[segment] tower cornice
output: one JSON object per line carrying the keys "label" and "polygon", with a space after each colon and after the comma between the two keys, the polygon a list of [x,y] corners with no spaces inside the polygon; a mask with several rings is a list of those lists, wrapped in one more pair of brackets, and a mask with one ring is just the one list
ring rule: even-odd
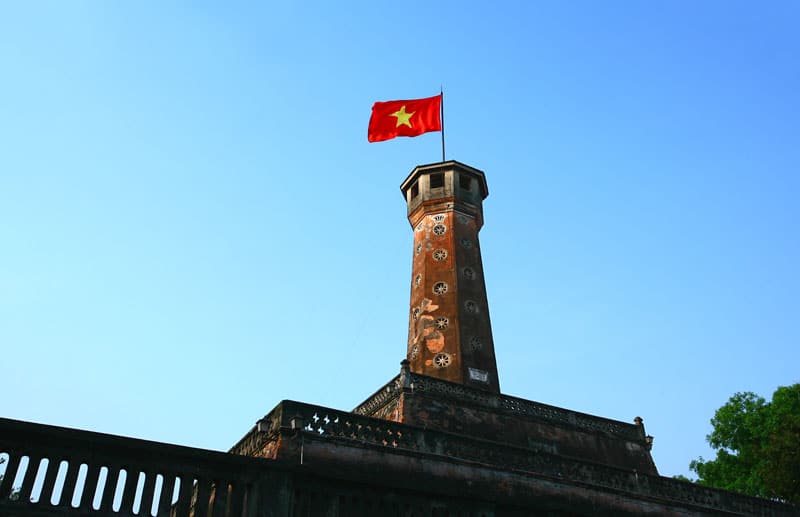
{"label": "tower cornice", "polygon": [[476,205],[452,196],[447,198],[437,199],[425,201],[416,206],[413,212],[408,214],[408,219],[412,228],[417,226],[427,214],[448,211],[452,211],[475,218],[477,226],[480,229],[483,225],[482,211],[480,205]]}

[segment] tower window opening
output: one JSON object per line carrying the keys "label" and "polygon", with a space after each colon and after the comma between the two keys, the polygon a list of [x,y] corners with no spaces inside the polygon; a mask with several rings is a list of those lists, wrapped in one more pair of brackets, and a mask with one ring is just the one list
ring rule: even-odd
{"label": "tower window opening", "polygon": [[471,189],[471,178],[468,176],[464,174],[460,174],[459,177],[459,185],[462,190],[470,191]]}
{"label": "tower window opening", "polygon": [[436,173],[429,176],[430,187],[431,189],[443,187],[444,185],[444,173]]}
{"label": "tower window opening", "polygon": [[413,199],[417,197],[419,193],[419,187],[418,183],[415,182],[412,186],[411,191],[411,199]]}

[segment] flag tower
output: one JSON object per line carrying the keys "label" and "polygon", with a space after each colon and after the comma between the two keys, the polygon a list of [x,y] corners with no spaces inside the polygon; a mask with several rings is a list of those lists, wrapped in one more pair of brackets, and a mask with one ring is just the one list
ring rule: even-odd
{"label": "flag tower", "polygon": [[407,215],[414,233],[407,355],[412,372],[426,375],[496,393],[500,391],[478,235],[483,223],[482,201],[489,195],[484,172],[455,161],[417,166],[400,186],[408,207]]}

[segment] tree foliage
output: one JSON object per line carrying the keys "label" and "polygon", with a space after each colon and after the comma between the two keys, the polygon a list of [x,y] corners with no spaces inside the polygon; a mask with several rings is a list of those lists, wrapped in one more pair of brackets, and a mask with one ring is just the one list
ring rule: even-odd
{"label": "tree foliage", "polygon": [[716,451],[716,459],[705,461],[702,457],[690,463],[690,469],[698,475],[697,483],[762,497],[777,499],[800,504],[800,383],[785,387],[778,387],[770,402],[750,392],[734,394],[727,403],[718,409],[711,421],[714,430],[707,437],[707,441]]}

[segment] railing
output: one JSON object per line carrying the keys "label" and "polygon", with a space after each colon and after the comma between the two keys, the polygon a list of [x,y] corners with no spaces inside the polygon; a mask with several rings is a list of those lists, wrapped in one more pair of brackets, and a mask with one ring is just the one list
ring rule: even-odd
{"label": "railing", "polygon": [[269,465],[263,460],[235,456],[223,453],[71,429],[0,419],[0,455],[5,461],[0,467],[0,472],[5,467],[0,489],[0,515],[35,515],[164,516],[212,515],[218,517],[254,515],[258,506],[264,504],[255,495],[254,489]]}
{"label": "railing", "polygon": [[[403,376],[397,375],[353,410],[353,413],[364,415],[374,415],[387,404],[396,399],[402,390]],[[404,372],[406,376],[411,375],[410,372]]]}

